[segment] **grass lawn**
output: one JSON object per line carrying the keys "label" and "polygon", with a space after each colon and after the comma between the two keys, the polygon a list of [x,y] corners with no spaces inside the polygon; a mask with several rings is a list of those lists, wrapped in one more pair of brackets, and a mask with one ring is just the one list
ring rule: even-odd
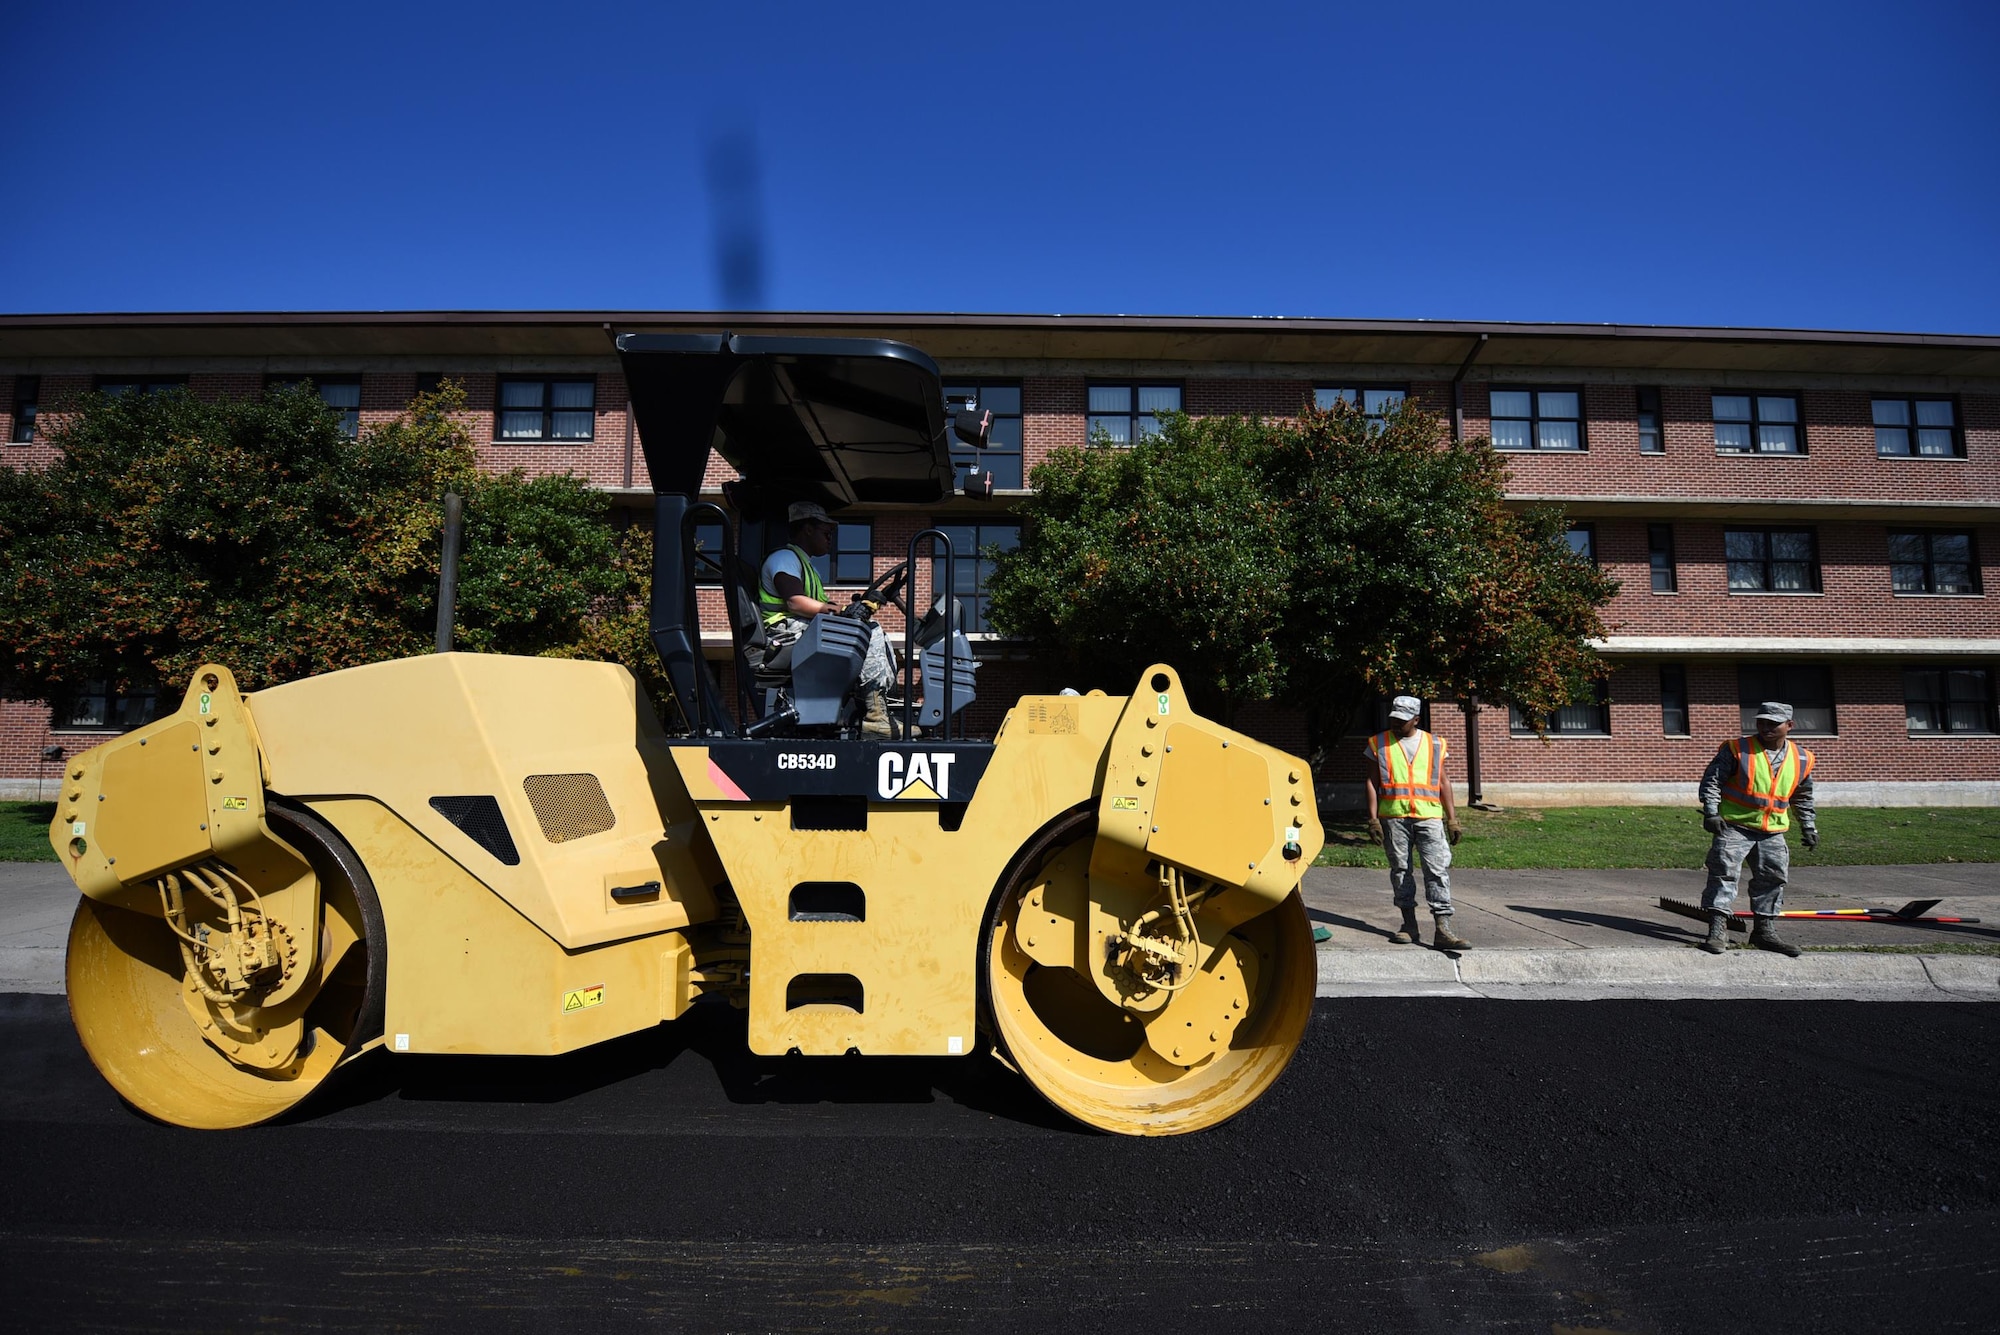
{"label": "grass lawn", "polygon": [[[1460,809],[1465,834],[1454,852],[1454,866],[1477,868],[1699,868],[1710,841],[1692,807],[1572,807],[1484,812]],[[1818,823],[1823,842],[1816,852],[1806,853],[1793,834],[1792,862],[1798,866],[2000,861],[2000,808],[1855,808],[1821,808]],[[1327,821],[1328,844],[1317,861],[1321,866],[1387,867],[1383,851],[1368,839],[1365,822],[1357,813],[1339,813]]]}
{"label": "grass lawn", "polygon": [[42,802],[0,801],[0,861],[56,861],[56,855],[49,842],[48,829],[54,817],[54,802]]}

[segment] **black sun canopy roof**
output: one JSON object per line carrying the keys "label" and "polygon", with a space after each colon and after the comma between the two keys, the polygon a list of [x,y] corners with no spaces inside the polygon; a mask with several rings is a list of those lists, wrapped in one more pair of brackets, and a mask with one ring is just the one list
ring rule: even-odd
{"label": "black sun canopy roof", "polygon": [[813,500],[834,508],[862,502],[931,504],[952,495],[954,478],[939,370],[930,357],[907,345],[887,340],[627,333],[616,338],[654,491],[690,495],[699,493],[711,448],[736,468],[755,492],[774,501]]}

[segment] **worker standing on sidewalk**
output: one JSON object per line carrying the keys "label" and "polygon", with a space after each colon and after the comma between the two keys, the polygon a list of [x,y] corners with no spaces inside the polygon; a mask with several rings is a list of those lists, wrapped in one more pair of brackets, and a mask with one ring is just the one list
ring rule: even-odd
{"label": "worker standing on sidewalk", "polygon": [[1396,696],[1391,704],[1389,730],[1370,738],[1365,750],[1370,763],[1367,774],[1366,803],[1370,835],[1383,844],[1388,860],[1395,906],[1402,910],[1402,926],[1390,939],[1397,943],[1422,944],[1416,913],[1416,876],[1411,864],[1413,850],[1421,859],[1426,898],[1435,923],[1434,946],[1448,950],[1468,948],[1470,944],[1452,932],[1449,875],[1451,848],[1461,837],[1453,793],[1443,770],[1448,751],[1445,741],[1417,727],[1422,701],[1410,696]]}
{"label": "worker standing on sidewalk", "polygon": [[1775,929],[1789,872],[1789,849],[1784,835],[1796,815],[1807,850],[1818,846],[1812,782],[1813,753],[1789,741],[1794,709],[1787,702],[1762,702],[1755,720],[1756,733],[1725,742],[1704,772],[1699,789],[1704,828],[1714,836],[1706,863],[1709,875],[1701,906],[1709,915],[1709,932],[1701,948],[1711,954],[1722,954],[1741,869],[1748,867],[1754,922],[1750,945],[1796,958],[1801,949],[1779,938]]}

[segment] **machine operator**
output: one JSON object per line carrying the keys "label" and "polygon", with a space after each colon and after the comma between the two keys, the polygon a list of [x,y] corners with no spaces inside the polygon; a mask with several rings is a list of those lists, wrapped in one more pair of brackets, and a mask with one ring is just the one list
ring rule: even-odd
{"label": "machine operator", "polygon": [[[843,610],[827,600],[825,587],[811,559],[831,551],[838,527],[818,503],[797,501],[788,507],[789,544],[770,553],[760,569],[758,603],[766,634],[765,664],[769,665],[800,638],[812,616],[838,614]],[[886,636],[880,626],[870,621],[870,636],[860,676],[864,697],[863,733],[872,737],[893,735],[885,694],[895,675]]]}

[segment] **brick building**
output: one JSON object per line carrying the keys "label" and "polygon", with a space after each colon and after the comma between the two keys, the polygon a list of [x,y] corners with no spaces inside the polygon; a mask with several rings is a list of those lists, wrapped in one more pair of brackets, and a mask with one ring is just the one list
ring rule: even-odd
{"label": "brick building", "polygon": [[[1572,540],[1621,581],[1603,651],[1613,668],[1603,700],[1562,711],[1544,741],[1505,709],[1481,709],[1477,726],[1485,794],[1501,802],[1682,801],[1717,741],[1742,727],[1747,703],[1777,695],[1800,707],[1798,734],[1819,754],[1825,801],[2000,804],[2000,728],[1995,699],[2000,617],[1986,593],[2000,549],[2000,337],[1643,327],[1328,320],[924,315],[661,314],[619,312],[0,316],[0,448],[15,468],[48,460],[34,423],[82,391],[137,392],[182,385],[198,397],[256,393],[273,380],[309,377],[354,428],[397,414],[420,387],[445,374],[467,386],[466,421],[488,466],[581,473],[642,518],[649,490],[610,336],[614,331],[772,331],[899,338],[935,356],[952,392],[975,393],[996,415],[995,502],[955,501],[930,513],[848,513],[830,573],[841,587],[892,566],[926,522],[953,526],[966,544],[1008,540],[1007,495],[1054,446],[1085,441],[1095,428],[1129,440],[1161,409],[1289,415],[1308,399],[1344,395],[1371,409],[1407,396],[1509,452],[1513,497],[1564,504],[1575,523]],[[148,712],[150,700],[110,698],[84,684],[75,701],[0,703],[0,792],[30,796],[57,772],[51,748],[73,752]],[[987,638],[976,725],[991,726],[1017,689],[1054,686],[1020,648]],[[1246,728],[1298,745],[1297,720],[1253,709]],[[1431,725],[1466,753],[1467,716],[1441,706]],[[707,482],[717,493],[728,472],[718,459]],[[717,615],[709,639],[718,655],[726,641]]]}

